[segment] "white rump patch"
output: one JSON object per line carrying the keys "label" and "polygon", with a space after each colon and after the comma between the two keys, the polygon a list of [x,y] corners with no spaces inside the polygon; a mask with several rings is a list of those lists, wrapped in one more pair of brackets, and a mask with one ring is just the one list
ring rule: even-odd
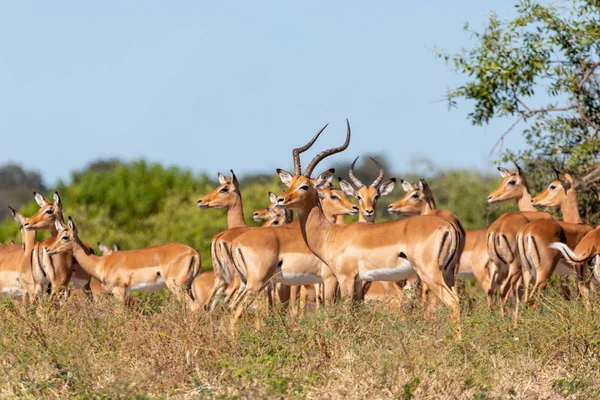
{"label": "white rump patch", "polygon": [[152,292],[164,289],[166,286],[164,281],[161,276],[156,282],[152,283],[146,283],[134,285],[130,286],[129,290],[135,292]]}
{"label": "white rump patch", "polygon": [[359,281],[392,281],[394,282],[407,279],[416,276],[416,274],[411,263],[404,259],[399,258],[399,263],[396,267],[392,268],[368,269],[364,267],[365,266],[360,264],[357,279]]}
{"label": "white rump patch", "polygon": [[288,273],[282,272],[275,276],[274,280],[279,283],[281,283],[292,286],[308,285],[315,284],[320,284],[324,282],[321,277],[313,274],[301,273]]}

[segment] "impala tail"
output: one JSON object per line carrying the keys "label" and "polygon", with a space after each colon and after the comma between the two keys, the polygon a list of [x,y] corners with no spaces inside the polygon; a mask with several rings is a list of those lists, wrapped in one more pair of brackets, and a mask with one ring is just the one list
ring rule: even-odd
{"label": "impala tail", "polygon": [[228,285],[232,283],[233,278],[228,263],[228,261],[232,259],[226,260],[229,256],[229,252],[226,244],[220,241],[218,248],[218,253],[217,257],[219,260],[221,277]]}
{"label": "impala tail", "polygon": [[457,229],[450,223],[451,229],[444,229],[440,251],[438,258],[441,262],[441,268],[444,279],[450,287],[454,286],[456,269],[460,259],[460,235]]}
{"label": "impala tail", "polygon": [[539,253],[538,248],[532,236],[528,234],[524,236],[520,232],[517,237],[517,241],[519,254],[521,261],[522,267],[527,269],[530,272],[532,280],[535,282],[537,278],[537,271],[534,265],[539,265],[541,262]]}
{"label": "impala tail", "polygon": [[562,253],[563,257],[568,262],[571,264],[579,264],[583,262],[590,257],[586,254],[582,255],[578,255],[573,251],[565,244],[560,242],[552,242],[549,247],[553,249],[558,250]]}
{"label": "impala tail", "polygon": [[496,235],[494,232],[490,232],[487,237],[488,250],[488,254],[492,262],[497,265],[509,264],[513,261],[514,257],[510,249],[510,245],[505,235],[501,234]]}

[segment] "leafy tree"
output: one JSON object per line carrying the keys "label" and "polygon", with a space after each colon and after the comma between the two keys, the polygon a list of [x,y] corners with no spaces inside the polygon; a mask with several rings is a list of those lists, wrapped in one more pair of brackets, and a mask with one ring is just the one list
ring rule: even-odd
{"label": "leafy tree", "polygon": [[0,168],[0,219],[10,215],[7,205],[14,207],[19,207],[32,199],[32,191],[36,190],[42,192],[47,190],[42,180],[41,176],[38,172],[26,171],[20,166],[15,164],[6,164]]}
{"label": "leafy tree", "polygon": [[[500,149],[506,135],[517,127],[522,127],[528,148],[522,152],[503,151],[501,161],[515,160],[525,164],[532,173],[532,181],[538,188],[549,183],[551,176],[551,167],[568,170],[576,176],[580,189],[600,182],[600,169],[597,165],[600,147],[600,3],[596,0],[574,0],[547,5],[535,0],[520,0],[516,6],[517,16],[512,20],[501,20],[492,13],[483,32],[472,31],[466,24],[465,29],[476,42],[474,46],[457,54],[436,53],[458,72],[467,76],[466,83],[448,91],[449,105],[456,106],[458,99],[471,100],[474,105],[468,116],[472,123],[478,125],[486,124],[494,119],[513,118],[515,123],[499,138],[498,145]],[[583,209],[588,210],[592,202],[592,193],[582,197]],[[589,219],[596,211],[590,210]]]}

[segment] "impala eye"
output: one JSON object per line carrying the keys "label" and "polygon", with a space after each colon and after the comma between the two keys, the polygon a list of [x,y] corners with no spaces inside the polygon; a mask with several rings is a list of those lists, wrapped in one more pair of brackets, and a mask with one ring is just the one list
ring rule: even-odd
{"label": "impala eye", "polygon": [[226,193],[228,192],[228,188],[226,187],[224,187],[220,189],[219,192],[222,193]]}
{"label": "impala eye", "polygon": [[69,238],[67,237],[69,236],[65,236],[60,239],[64,242],[68,241]]}
{"label": "impala eye", "polygon": [[550,188],[551,190],[555,190],[556,188],[556,186],[555,185],[551,185]]}
{"label": "impala eye", "polygon": [[340,199],[339,196],[335,195],[332,195],[329,197],[333,200],[338,200]]}
{"label": "impala eye", "polygon": [[379,194],[377,194],[374,196],[374,200],[376,200],[380,197]]}
{"label": "impala eye", "polygon": [[279,221],[275,221],[271,224],[274,225],[278,225],[279,223]]}
{"label": "impala eye", "polygon": [[51,209],[49,209],[45,211],[44,214],[49,214],[49,215],[53,213],[53,210]]}
{"label": "impala eye", "polygon": [[412,195],[411,198],[416,199],[418,199],[419,195],[415,193],[415,194]]}
{"label": "impala eye", "polygon": [[507,183],[510,185],[515,185],[516,183],[516,181],[515,180],[511,180]]}
{"label": "impala eye", "polygon": [[359,201],[362,201],[363,199],[361,195],[358,195],[357,198]]}
{"label": "impala eye", "polygon": [[299,188],[302,190],[307,191],[309,188],[307,185],[304,185]]}

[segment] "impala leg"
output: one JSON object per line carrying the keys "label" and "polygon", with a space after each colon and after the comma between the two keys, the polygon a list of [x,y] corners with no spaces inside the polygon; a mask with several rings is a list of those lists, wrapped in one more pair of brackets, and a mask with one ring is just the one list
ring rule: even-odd
{"label": "impala leg", "polygon": [[[277,289],[279,300],[280,298],[281,310],[283,311],[287,310],[288,307],[290,303],[292,289],[293,287],[284,284],[280,284]],[[296,291],[296,296],[297,294],[297,289]]]}
{"label": "impala leg", "polygon": [[309,286],[305,285],[304,285],[300,287],[299,299],[298,301],[299,311],[299,315],[303,316],[305,312],[307,300],[308,298],[308,290]]}
{"label": "impala leg", "polygon": [[559,278],[563,295],[563,296],[566,300],[570,300],[571,298],[571,291],[569,283],[569,277],[567,276],[560,276]]}
{"label": "impala leg", "polygon": [[433,274],[419,273],[420,278],[439,299],[452,310],[452,319],[457,322],[460,320],[460,311],[459,298],[446,283],[441,271],[436,267]]}
{"label": "impala leg", "polygon": [[344,298],[344,301],[348,302],[352,301],[354,297],[355,283],[355,277],[349,277],[343,276],[338,280],[342,298]]}
{"label": "impala leg", "polygon": [[323,300],[326,307],[331,307],[334,303],[338,288],[338,282],[336,278],[332,275],[323,279],[323,283],[322,287],[323,293]]}
{"label": "impala leg", "polygon": [[209,311],[213,311],[216,305],[218,297],[223,293],[226,284],[224,280],[216,274],[213,286],[207,302]]}
{"label": "impala leg", "polygon": [[589,309],[590,305],[589,298],[591,279],[591,274],[589,269],[585,267],[581,264],[579,264],[575,267],[577,274],[577,284],[579,292],[583,298],[585,307]]}
{"label": "impala leg", "polygon": [[301,290],[301,286],[293,286],[289,287],[289,308],[292,316],[296,316],[298,313],[298,302],[299,290]]}

